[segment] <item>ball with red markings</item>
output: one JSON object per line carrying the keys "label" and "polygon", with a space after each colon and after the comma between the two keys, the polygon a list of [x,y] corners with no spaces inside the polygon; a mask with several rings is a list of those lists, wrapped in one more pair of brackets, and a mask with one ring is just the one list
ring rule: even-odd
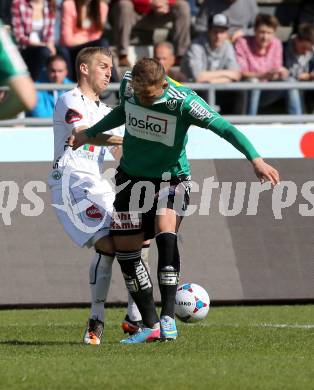
{"label": "ball with red markings", "polygon": [[202,287],[197,284],[193,283],[184,283],[178,287],[175,300],[175,313],[177,318],[184,322],[195,322],[199,321],[203,319],[207,316],[210,306],[210,299],[208,294],[206,290]]}

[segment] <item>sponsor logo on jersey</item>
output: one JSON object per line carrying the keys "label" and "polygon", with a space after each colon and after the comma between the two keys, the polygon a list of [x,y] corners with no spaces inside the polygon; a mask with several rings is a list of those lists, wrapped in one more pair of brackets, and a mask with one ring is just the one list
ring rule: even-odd
{"label": "sponsor logo on jersey", "polygon": [[89,153],[86,153],[86,151],[84,151],[77,149],[75,152],[76,156],[80,158],[83,158],[88,160],[93,161],[95,160],[93,154]]}
{"label": "sponsor logo on jersey", "polygon": [[139,119],[134,116],[132,116],[129,112],[128,119],[128,125],[133,127],[137,127],[139,129],[143,129],[148,130],[152,132],[166,134],[167,132],[167,120],[160,118],[148,115],[147,115],[145,120],[143,119]]}
{"label": "sponsor logo on jersey", "polygon": [[163,113],[144,107],[133,104],[132,105],[128,99],[125,103],[126,121],[126,131],[132,136],[149,141],[162,143],[170,147],[174,145],[175,133],[177,121],[176,115],[172,115],[169,113]]}
{"label": "sponsor logo on jersey", "polygon": [[94,205],[93,205],[86,209],[86,216],[91,219],[102,219],[103,216],[102,215],[98,208]]}
{"label": "sponsor logo on jersey", "polygon": [[166,103],[166,107],[167,106],[169,110],[175,110],[177,107],[177,100],[173,99],[170,99],[172,100],[168,100]]}
{"label": "sponsor logo on jersey", "polygon": [[110,228],[112,230],[133,230],[140,229],[141,227],[141,217],[138,213],[134,213],[126,211],[124,212],[117,212],[113,213],[112,220]]}
{"label": "sponsor logo on jersey", "polygon": [[65,115],[65,119],[66,123],[71,124],[79,121],[84,117],[80,113],[73,109],[68,109]]}
{"label": "sponsor logo on jersey", "polygon": [[205,118],[209,118],[213,117],[213,114],[196,101],[194,100],[192,100],[190,104],[191,108],[189,111],[190,115],[191,115],[197,119],[200,120],[204,120]]}

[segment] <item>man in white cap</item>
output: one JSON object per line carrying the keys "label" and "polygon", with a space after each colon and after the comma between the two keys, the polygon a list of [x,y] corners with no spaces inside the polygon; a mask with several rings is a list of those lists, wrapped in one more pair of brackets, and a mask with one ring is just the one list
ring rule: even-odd
{"label": "man in white cap", "polygon": [[[208,31],[195,39],[186,54],[182,61],[181,68],[182,73],[186,74],[189,80],[199,83],[228,83],[240,80],[241,76],[240,69],[238,64],[233,46],[229,39],[228,31],[230,24],[227,16],[223,14],[216,14],[209,17],[208,24]],[[219,91],[216,94],[216,101],[222,114],[238,114],[242,112],[243,108],[243,97],[239,92]]]}
{"label": "man in white cap", "polygon": [[235,42],[239,37],[253,33],[253,27],[256,16],[258,12],[257,0],[205,0],[202,4],[194,28],[196,33],[205,32],[207,27],[207,21],[210,15],[223,14],[227,16],[229,20],[229,37],[232,42]]}
{"label": "man in white cap", "polygon": [[228,39],[228,34],[229,22],[227,17],[223,14],[216,14],[209,18],[208,27],[208,32],[201,35],[193,41],[182,62],[181,68],[191,81],[202,83],[206,82],[211,83],[222,83],[236,81],[240,79],[239,65],[237,63],[235,53],[232,45]]}

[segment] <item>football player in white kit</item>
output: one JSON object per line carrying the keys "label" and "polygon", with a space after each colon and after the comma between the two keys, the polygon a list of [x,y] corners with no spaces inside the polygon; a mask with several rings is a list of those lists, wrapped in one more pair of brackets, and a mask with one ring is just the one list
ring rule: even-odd
{"label": "football player in white kit", "polygon": [[[82,130],[96,123],[112,110],[100,100],[100,94],[107,88],[111,76],[112,64],[112,54],[107,48],[97,47],[89,47],[80,51],[76,59],[76,66],[78,78],[78,86],[60,96],[56,104],[53,120],[54,136],[54,161],[53,168],[49,176],[49,183],[51,190],[52,204],[59,220],[66,232],[76,244],[82,247],[94,247],[96,252],[93,256],[90,266],[91,312],[83,340],[85,344],[100,345],[104,324],[104,306],[109,288],[114,257],[114,249],[109,233],[114,197],[114,193],[109,183],[101,177],[103,170],[104,155],[109,151],[114,155],[119,154],[119,150],[123,140],[124,128],[116,128],[109,134],[100,134],[93,145],[85,145],[74,151],[68,145],[68,139],[71,135],[73,130]],[[129,298],[128,314],[122,325],[126,332],[137,331],[141,316],[133,300]]]}

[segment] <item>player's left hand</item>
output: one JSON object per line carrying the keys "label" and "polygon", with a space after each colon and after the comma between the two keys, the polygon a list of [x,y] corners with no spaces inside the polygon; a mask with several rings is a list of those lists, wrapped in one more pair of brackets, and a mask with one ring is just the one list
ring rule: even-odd
{"label": "player's left hand", "polygon": [[268,180],[274,185],[278,184],[280,180],[279,173],[277,170],[270,165],[266,163],[261,157],[252,160],[252,162],[255,172],[261,183],[263,183]]}
{"label": "player's left hand", "polygon": [[78,149],[79,147],[87,143],[89,143],[89,139],[82,130],[81,132],[76,132],[71,135],[68,140],[68,143],[73,149],[74,150]]}

